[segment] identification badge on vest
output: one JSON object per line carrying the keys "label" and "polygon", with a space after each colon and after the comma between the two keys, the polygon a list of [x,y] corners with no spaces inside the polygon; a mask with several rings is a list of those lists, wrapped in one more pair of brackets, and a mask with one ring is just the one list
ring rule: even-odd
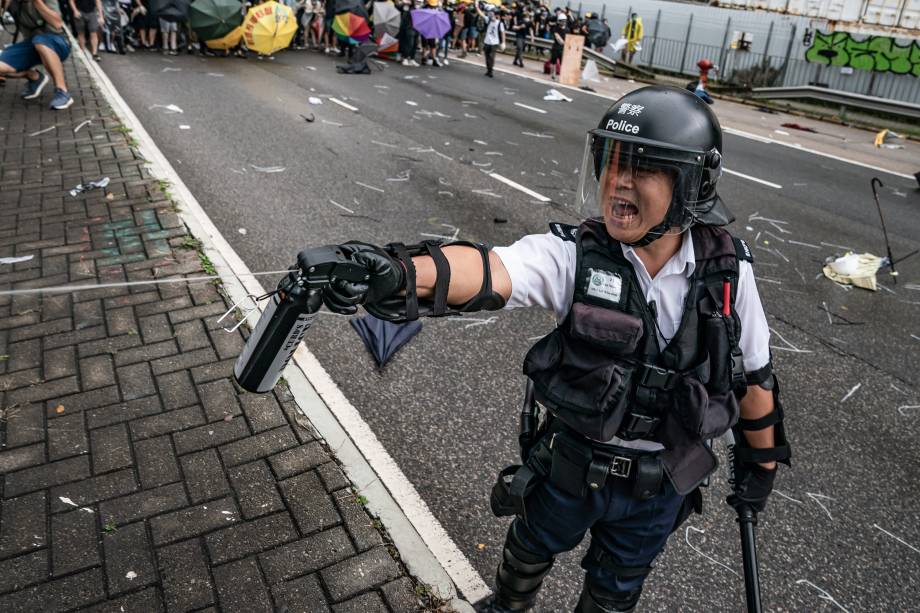
{"label": "identification badge on vest", "polygon": [[621,300],[622,288],[622,279],[620,275],[609,271],[589,268],[589,277],[586,292],[587,296],[619,304]]}

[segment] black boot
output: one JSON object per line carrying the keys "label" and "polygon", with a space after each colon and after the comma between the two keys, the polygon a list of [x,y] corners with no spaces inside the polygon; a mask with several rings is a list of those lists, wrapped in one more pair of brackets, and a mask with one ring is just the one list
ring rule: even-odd
{"label": "black boot", "polygon": [[574,613],[631,613],[635,611],[642,591],[641,587],[628,592],[613,592],[594,585],[590,578],[586,575],[584,584],[580,599]]}
{"label": "black boot", "polygon": [[516,535],[516,527],[520,520],[516,519],[510,527],[506,539],[502,561],[499,565],[496,578],[496,592],[493,596],[477,605],[476,610],[482,613],[510,613],[529,610],[533,605],[544,578],[551,569],[554,559],[536,554],[528,550]]}

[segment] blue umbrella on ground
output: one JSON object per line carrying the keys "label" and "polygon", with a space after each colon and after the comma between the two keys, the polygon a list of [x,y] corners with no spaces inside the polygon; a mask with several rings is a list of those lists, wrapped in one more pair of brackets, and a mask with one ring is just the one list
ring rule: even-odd
{"label": "blue umbrella on ground", "polygon": [[422,324],[418,321],[402,323],[395,323],[379,319],[371,315],[357,318],[352,318],[350,322],[379,366],[383,367],[395,353],[421,330]]}

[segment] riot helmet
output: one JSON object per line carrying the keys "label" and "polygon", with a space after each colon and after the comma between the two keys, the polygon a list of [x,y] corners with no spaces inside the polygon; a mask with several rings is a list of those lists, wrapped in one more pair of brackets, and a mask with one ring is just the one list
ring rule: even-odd
{"label": "riot helmet", "polygon": [[629,180],[640,181],[650,177],[665,177],[671,184],[670,203],[663,218],[640,238],[627,244],[643,246],[666,234],[686,231],[692,224],[725,225],[734,219],[716,193],[716,185],[722,172],[722,133],[718,120],[706,104],[691,92],[671,86],[647,86],[624,95],[607,110],[597,128],[588,132],[576,203],[586,217],[606,217],[615,213],[622,219],[639,212],[635,203],[614,202],[619,183]]}

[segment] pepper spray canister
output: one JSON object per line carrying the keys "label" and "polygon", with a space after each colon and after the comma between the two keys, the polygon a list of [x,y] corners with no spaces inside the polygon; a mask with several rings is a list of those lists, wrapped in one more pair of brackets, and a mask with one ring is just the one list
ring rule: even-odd
{"label": "pepper spray canister", "polygon": [[306,287],[297,271],[292,271],[279,284],[276,292],[270,297],[263,313],[247,342],[234,367],[234,377],[242,388],[251,392],[264,393],[272,390],[322,305],[321,289]]}

